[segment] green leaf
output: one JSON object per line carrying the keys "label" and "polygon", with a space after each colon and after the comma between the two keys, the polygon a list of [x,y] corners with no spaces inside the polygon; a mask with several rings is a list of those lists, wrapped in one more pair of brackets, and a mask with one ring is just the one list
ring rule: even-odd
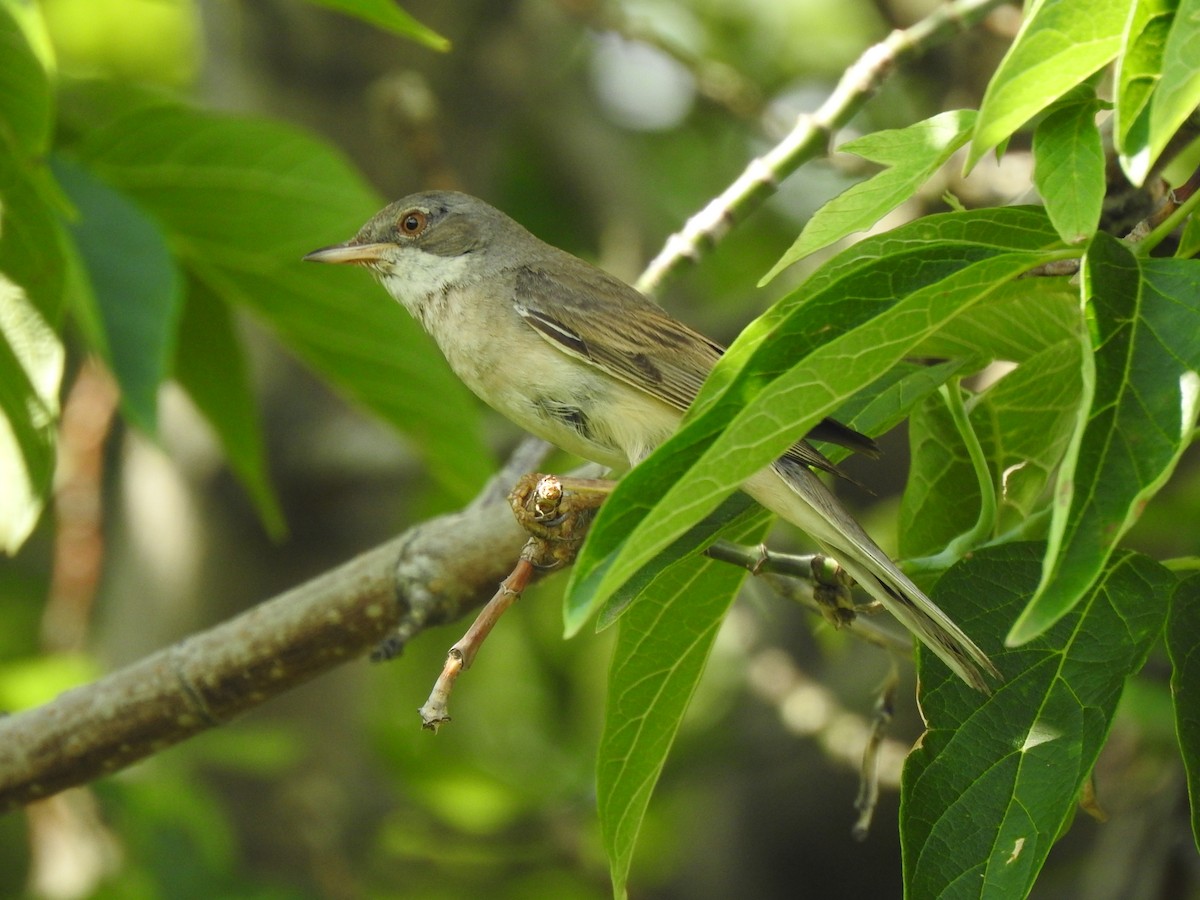
{"label": "green leaf", "polygon": [[[1034,355],[976,396],[970,405],[970,422],[984,450],[993,478],[998,514],[994,538],[1026,522],[1045,500],[1045,490],[1068,444],[1081,391],[1079,339],[1067,339]],[[965,446],[942,399],[930,398],[911,418],[909,428],[912,466],[900,509],[900,554],[907,557],[932,555],[975,524],[980,502],[978,482]]]}
{"label": "green leaf", "polygon": [[1200,632],[1200,575],[1193,575],[1180,583],[1173,596],[1166,633],[1166,642],[1172,665],[1171,685],[1175,714],[1176,728],[1187,779],[1194,842],[1200,849],[1200,699],[1200,645],[1195,638]]}
{"label": "green leaf", "polygon": [[1128,10],[1128,0],[1043,0],[1034,6],[986,89],[967,163],[969,169],[989,150],[1004,141],[1026,122],[1059,97],[1097,71],[1114,57],[1120,48]]}
{"label": "green leaf", "polygon": [[973,110],[958,110],[943,113],[905,128],[881,131],[845,143],[837,149],[886,166],[883,171],[849,189],[820,208],[807,223],[795,243],[759,282],[760,288],[796,261],[853,233],[867,229],[905,201],[966,142],[974,126],[976,114]]}
{"label": "green leaf", "polygon": [[995,360],[1021,362],[1068,338],[1077,341],[1082,324],[1078,287],[1072,286],[1068,277],[1040,277],[1022,279],[1000,287],[988,302],[947,325],[918,348],[917,355],[927,357],[947,357],[967,360],[978,367]]}
{"label": "green leaf", "polygon": [[0,270],[24,289],[27,298],[51,325],[57,325],[61,317],[64,299],[66,261],[63,250],[63,234],[51,202],[47,202],[46,195],[49,191],[45,184],[53,177],[45,167],[30,169],[20,166],[0,148]]}
{"label": "green leaf", "polygon": [[[833,417],[864,433],[873,434],[885,433],[905,419],[944,383],[963,369],[963,360],[950,360],[928,365],[903,361],[882,376],[868,388],[858,393],[836,411]],[[849,450],[832,445],[822,445],[827,457],[835,461],[851,454]]]}
{"label": "green leaf", "polygon": [[1168,480],[1196,425],[1200,374],[1200,261],[1165,259],[1141,260],[1117,239],[1100,233],[1092,242],[1085,260],[1084,284],[1095,318],[1095,388],[1086,392],[1083,413],[1058,478],[1048,552],[1041,587],[1007,637],[1015,645],[1036,636],[1072,608],[1099,575],[1118,541],[1137,519],[1142,507]]}
{"label": "green leaf", "polygon": [[[573,569],[568,591],[568,632],[576,628],[636,571],[713,509],[745,479],[783,452],[793,440],[909,355],[916,346],[990,296],[1000,286],[1054,255],[1052,251],[1008,248],[1058,244],[1045,230],[1045,220],[1020,209],[977,214],[948,214],[857,245],[825,265],[804,287],[747,328],[719,363],[678,433],[621,481],[611,502],[605,504]],[[931,230],[942,231],[943,241],[910,241]]]}
{"label": "green leaf", "polygon": [[[617,621],[628,607],[648,592],[652,593],[660,589],[657,580],[664,572],[679,562],[704,551],[728,531],[742,529],[748,521],[756,520],[766,512],[746,495],[736,494],[729,497],[713,512],[695,525],[647,563],[612,595],[598,613],[596,631],[602,631]],[[569,619],[570,609],[564,607],[564,618]]]}
{"label": "green leaf", "polygon": [[202,285],[193,283],[189,287],[181,323],[179,344],[175,361],[174,376],[213,428],[232,469],[247,490],[267,531],[274,537],[282,536],[286,528],[283,515],[268,476],[260,423],[241,344],[228,308]]}
{"label": "green leaf", "polygon": [[49,146],[53,119],[53,95],[46,72],[11,11],[0,3],[0,79],[0,156],[10,153],[20,158],[22,163],[45,154]]}
{"label": "green leaf", "polygon": [[1189,217],[1183,229],[1174,255],[1178,258],[1190,258],[1200,254],[1200,220],[1194,215]]}
{"label": "green leaf", "polygon": [[181,279],[161,229],[127,197],[102,182],[80,166],[56,160],[55,172],[77,211],[77,217],[68,224],[87,272],[104,336],[103,346],[94,349],[104,353],[120,388],[123,410],[129,419],[151,435],[157,431],[157,391],[168,375],[173,357],[182,300]]}
{"label": "green leaf", "polygon": [[[685,712],[698,683],[720,625],[746,574],[746,570],[694,555],[673,564],[655,578],[644,602],[622,619],[609,673],[604,731],[597,754],[597,803],[615,896],[624,896],[635,842],[651,796]],[[741,543],[761,541],[769,516],[760,511],[728,537]]]}
{"label": "green leaf", "polygon": [[[1200,55],[1200,0],[1180,0],[1178,10],[1173,20],[1164,51],[1161,77],[1151,99],[1147,166],[1153,165],[1184,122],[1195,113],[1200,101],[1200,68],[1196,67]],[[1141,171],[1140,161],[1135,160],[1131,164],[1135,171]]]}
{"label": "green leaf", "polygon": [[[1168,597],[1175,584],[1172,574],[1146,557],[1128,553],[1116,557],[1082,604],[1044,635],[1018,649],[1000,650],[984,642],[982,646],[1008,679],[984,702],[928,652],[920,652],[921,706],[928,728],[905,764],[901,787],[901,838],[906,896],[1022,898],[1028,893],[1052,845],[1072,819],[1081,790],[1107,737],[1126,678],[1139,669],[1162,631]],[[932,599],[973,635],[999,635],[1037,584],[1043,545],[1012,544],[983,550],[947,571],[933,591]]]}
{"label": "green leaf", "polygon": [[335,10],[360,19],[380,28],[421,43],[435,50],[446,51],[450,49],[450,41],[423,25],[396,4],[395,0],[309,0],[309,2]]}
{"label": "green leaf", "polygon": [[434,474],[457,500],[472,496],[491,468],[479,425],[478,406],[417,325],[362,273],[301,263],[301,257],[313,248],[348,238],[381,204],[350,166],[332,150],[305,135],[273,123],[198,112],[181,106],[142,108],[90,133],[79,152],[105,179],[131,194],[163,224],[176,254],[189,273],[229,306],[245,307],[267,322],[292,350],[354,398],[414,439]]}
{"label": "green leaf", "polygon": [[1031,517],[1046,501],[1046,490],[1068,446],[1083,392],[1080,340],[1072,338],[1051,346],[1028,360],[986,390],[972,410],[972,418],[995,473],[999,511],[998,534],[1017,527]]}
{"label": "green leaf", "polygon": [[914,411],[909,422],[909,443],[912,462],[899,513],[898,544],[900,554],[905,557],[928,556],[935,554],[956,536],[969,530],[976,522],[980,505],[979,485],[962,438],[944,400],[933,395]]}
{"label": "green leaf", "polygon": [[1179,0],[1134,0],[1124,33],[1122,51],[1118,58],[1115,77],[1116,95],[1114,114],[1114,140],[1122,167],[1134,184],[1142,184],[1150,166],[1150,103],[1162,73],[1163,56]]}
{"label": "green leaf", "polygon": [[1099,105],[1094,97],[1083,102],[1066,104],[1054,110],[1039,122],[1033,137],[1034,171],[1035,184],[1045,203],[1048,215],[1065,243],[1079,243],[1089,238],[1098,226],[1106,187],[1104,150],[1095,118]]}
{"label": "green leaf", "polygon": [[54,469],[58,411],[58,393],[63,371],[64,353],[57,336],[19,287],[0,274],[0,414],[0,502],[0,549],[11,555],[19,549],[36,524],[50,488]]}

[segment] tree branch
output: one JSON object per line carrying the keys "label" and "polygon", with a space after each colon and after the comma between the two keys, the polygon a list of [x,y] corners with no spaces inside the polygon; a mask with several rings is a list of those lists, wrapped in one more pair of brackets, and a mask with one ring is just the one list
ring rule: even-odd
{"label": "tree branch", "polygon": [[41,707],[0,718],[0,812],[111,773],[230,719],[367,651],[391,635],[395,648],[425,628],[457,618],[486,600],[510,569],[526,538],[503,495],[515,477],[507,466],[492,482],[509,482],[500,493],[485,487],[486,501],[415,526],[391,541],[211,629],[192,636],[93,683],[64,693]]}

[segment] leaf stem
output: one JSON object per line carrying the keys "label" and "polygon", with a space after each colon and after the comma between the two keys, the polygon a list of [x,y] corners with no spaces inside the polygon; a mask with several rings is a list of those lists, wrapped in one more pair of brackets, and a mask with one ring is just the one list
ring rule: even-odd
{"label": "leaf stem", "polygon": [[1154,228],[1141,240],[1132,245],[1133,252],[1139,256],[1146,257],[1181,224],[1195,211],[1200,202],[1200,190],[1193,193],[1158,225]]}
{"label": "leaf stem", "polygon": [[906,568],[912,572],[942,571],[983,543],[994,530],[997,518],[996,498],[990,468],[977,435],[969,419],[964,402],[959,378],[954,378],[939,387],[955,426],[964,443],[977,479],[980,495],[980,505],[977,520],[971,528],[950,541],[940,553],[908,561]]}

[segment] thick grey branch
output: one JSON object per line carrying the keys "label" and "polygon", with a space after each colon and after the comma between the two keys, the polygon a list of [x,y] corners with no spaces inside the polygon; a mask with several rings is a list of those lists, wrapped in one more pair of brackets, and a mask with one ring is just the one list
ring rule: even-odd
{"label": "thick grey branch", "polygon": [[407,638],[431,625],[455,619],[486,600],[509,571],[527,537],[514,520],[508,502],[492,493],[486,503],[418,525],[391,541],[207,631],[192,636],[96,682],[65,693],[41,707],[0,719],[0,812],[118,770],[231,718],[369,650],[398,629]]}

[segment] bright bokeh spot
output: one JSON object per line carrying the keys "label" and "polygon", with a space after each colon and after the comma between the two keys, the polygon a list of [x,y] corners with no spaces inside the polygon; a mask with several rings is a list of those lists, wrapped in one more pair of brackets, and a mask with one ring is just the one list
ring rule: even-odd
{"label": "bright bokeh spot", "polygon": [[47,0],[43,5],[46,24],[63,71],[78,75],[100,76],[179,87],[189,85],[196,77],[202,56],[202,32],[196,7],[192,0]]}

